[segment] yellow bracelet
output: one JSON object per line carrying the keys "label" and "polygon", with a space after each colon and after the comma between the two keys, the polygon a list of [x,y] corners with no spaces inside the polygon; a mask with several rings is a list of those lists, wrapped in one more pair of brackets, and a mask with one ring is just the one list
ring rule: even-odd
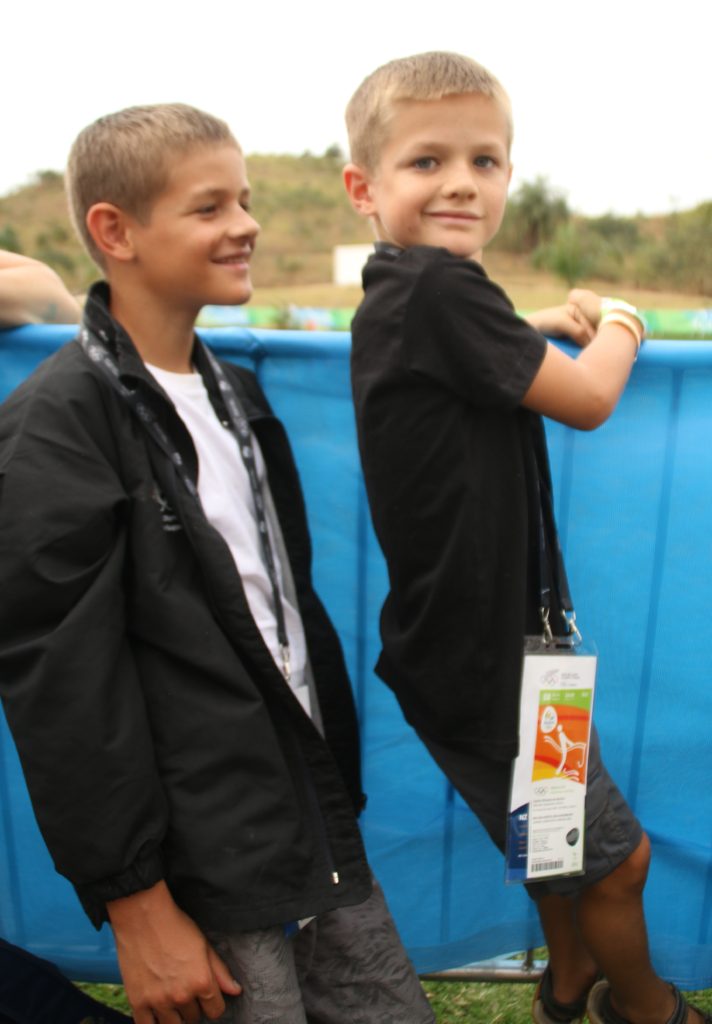
{"label": "yellow bracelet", "polygon": [[609,312],[606,312],[601,319],[599,325],[599,329],[608,323],[616,323],[626,328],[631,333],[635,340],[636,344],[636,350],[635,359],[637,359],[642,340],[642,335],[638,318],[623,311],[618,309],[614,309]]}

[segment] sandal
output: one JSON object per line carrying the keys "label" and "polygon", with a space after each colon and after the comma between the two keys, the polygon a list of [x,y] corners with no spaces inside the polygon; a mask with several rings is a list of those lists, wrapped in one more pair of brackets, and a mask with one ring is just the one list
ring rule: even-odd
{"label": "sandal", "polygon": [[[630,1024],[619,1015],[611,1005],[610,996],[610,986],[607,981],[601,980],[594,985],[589,993],[587,1007],[590,1024]],[[673,1012],[666,1024],[687,1024],[688,1009],[691,1009],[698,1013],[703,1024],[712,1024],[712,1015],[687,1002],[677,987],[671,984],[671,988],[676,1000]]]}
{"label": "sandal", "polygon": [[580,998],[571,1003],[563,1003],[554,998],[552,976],[549,966],[547,965],[536,989],[532,1006],[532,1018],[535,1024],[580,1024],[586,1012],[589,990],[583,993]]}

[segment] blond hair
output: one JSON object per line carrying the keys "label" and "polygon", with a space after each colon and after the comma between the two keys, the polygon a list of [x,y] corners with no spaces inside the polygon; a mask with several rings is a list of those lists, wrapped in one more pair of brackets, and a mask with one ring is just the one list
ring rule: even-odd
{"label": "blond hair", "polygon": [[427,101],[441,99],[446,96],[472,93],[487,96],[499,104],[506,115],[508,125],[509,145],[512,138],[511,106],[508,95],[495,76],[477,62],[463,55],[444,51],[432,51],[392,61],[378,68],[363,81],[352,97],[346,109],[346,121],[352,161],[367,170],[375,170],[387,133],[389,123],[399,101]]}
{"label": "blond hair", "polygon": [[103,259],[87,228],[86,217],[90,207],[101,202],[109,202],[142,221],[149,219],[151,204],[166,186],[173,157],[202,146],[230,144],[239,147],[226,122],[188,105],[178,103],[131,107],[100,118],[81,131],[70,151],[66,175],[66,186],[71,218],[78,234],[93,259],[102,267]]}

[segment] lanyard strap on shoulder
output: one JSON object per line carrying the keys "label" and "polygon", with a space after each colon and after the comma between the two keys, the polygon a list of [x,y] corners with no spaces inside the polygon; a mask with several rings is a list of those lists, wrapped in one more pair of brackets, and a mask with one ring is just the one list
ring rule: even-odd
{"label": "lanyard strap on shoulder", "polygon": [[[229,417],[229,427],[233,433],[249,479],[264,564],[271,586],[283,674],[288,682],[291,674],[290,651],[278,574],[267,522],[264,498],[257,470],[250,426],[235,391],[219,363],[206,346],[202,350],[209,362],[218,383]],[[107,343],[84,325],[78,335],[81,346],[88,357],[102,372],[111,385],[129,407],[143,427],[171,462],[180,481],[204,514],[197,487],[188,473],[182,457],[175,444],[160,424],[154,412],[137,391],[129,389],[122,383],[117,362]]]}

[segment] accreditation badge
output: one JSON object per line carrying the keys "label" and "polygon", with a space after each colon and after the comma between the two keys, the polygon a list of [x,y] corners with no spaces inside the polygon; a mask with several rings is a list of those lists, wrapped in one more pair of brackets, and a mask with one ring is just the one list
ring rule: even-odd
{"label": "accreditation badge", "polygon": [[525,643],[519,718],[519,755],[514,762],[508,818],[505,880],[510,883],[532,881],[564,875],[583,874],[584,868],[585,803],[588,758],[597,658],[591,647],[562,645],[532,636]]}

